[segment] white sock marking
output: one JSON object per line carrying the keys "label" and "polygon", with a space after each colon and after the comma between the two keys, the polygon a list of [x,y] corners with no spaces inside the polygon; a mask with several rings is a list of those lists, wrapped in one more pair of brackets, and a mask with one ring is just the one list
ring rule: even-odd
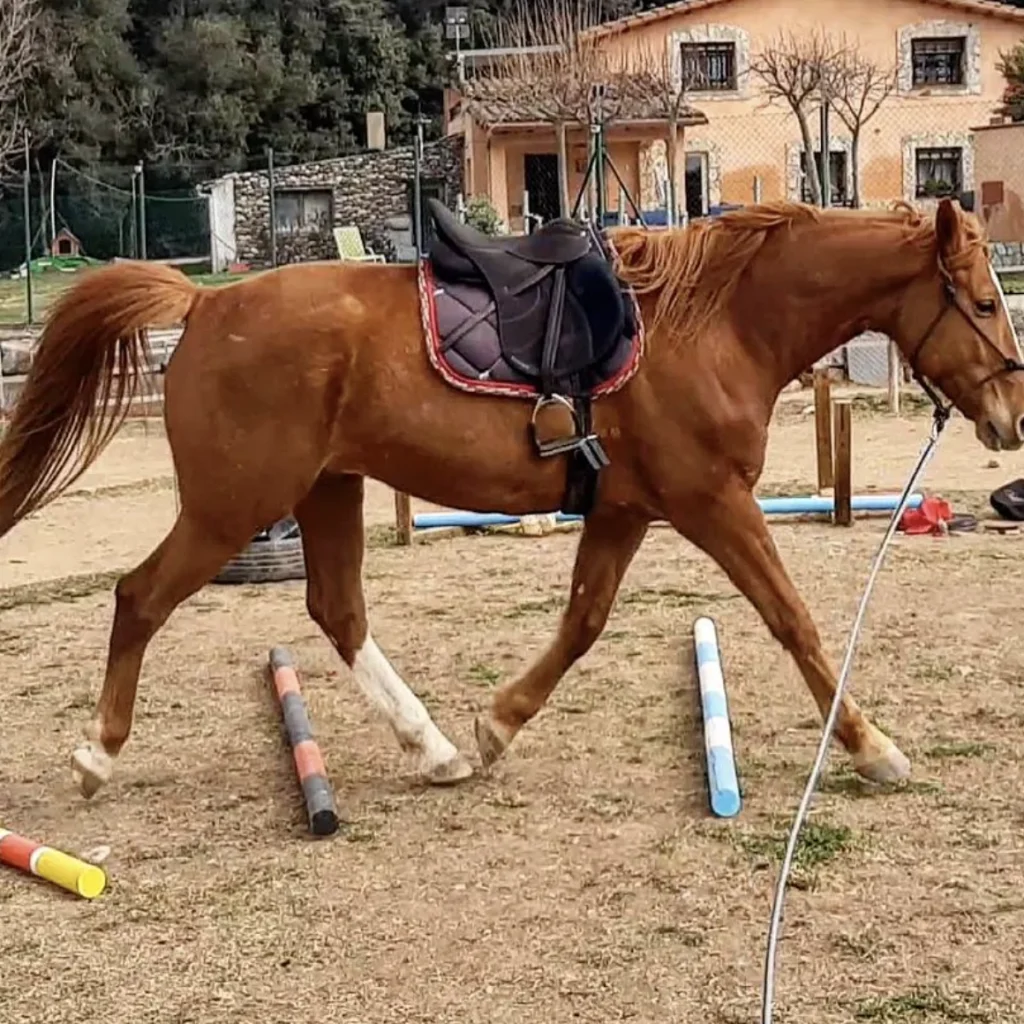
{"label": "white sock marking", "polygon": [[426,774],[458,757],[457,749],[438,728],[422,703],[397,673],[368,632],[365,641],[356,653],[352,668],[357,683],[368,699],[382,711],[404,746],[412,747],[419,752],[421,771]]}

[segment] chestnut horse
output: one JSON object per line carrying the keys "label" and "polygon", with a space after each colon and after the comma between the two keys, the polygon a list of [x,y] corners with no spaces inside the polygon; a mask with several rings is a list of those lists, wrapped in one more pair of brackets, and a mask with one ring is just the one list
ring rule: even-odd
{"label": "chestnut horse", "polygon": [[[308,610],[431,783],[451,783],[472,775],[471,764],[438,728],[371,637],[362,589],[363,479],[367,476],[428,501],[455,508],[522,514],[558,510],[565,482],[565,456],[540,459],[527,441],[530,403],[455,390],[428,360],[416,268],[327,262],[284,267],[223,288],[198,288],[174,268],[141,262],[120,262],[84,275],[55,305],[43,330],[27,382],[0,448],[0,536],[55,497],[90,465],[116,430],[145,370],[145,327],[185,322],[185,330],[165,374],[165,422],[180,490],[180,514],[168,535],[146,560],[119,580],[103,691],[71,764],[86,797],[107,781],[131,727],[138,677],[148,643],[176,607],[210,580],[261,528],[294,510],[305,542]],[[977,436],[990,449],[1017,449],[1024,439],[1024,376],[977,219],[943,199],[933,221],[905,206],[886,212],[822,211],[790,202],[755,205],[677,231],[611,231],[618,274],[633,288],[646,329],[642,356],[630,381],[593,404],[593,427],[610,459],[579,541],[567,607],[549,646],[520,677],[500,687],[475,729],[484,766],[495,761],[602,632],[621,579],[653,520],[666,520],[719,564],[796,662],[822,714],[834,696],[835,674],[810,615],[784,569],[753,491],[763,466],[769,421],[780,390],[821,356],[868,328],[893,337],[915,372],[975,423]],[[836,732],[862,776],[881,782],[906,777],[911,766],[895,744],[846,697]]]}

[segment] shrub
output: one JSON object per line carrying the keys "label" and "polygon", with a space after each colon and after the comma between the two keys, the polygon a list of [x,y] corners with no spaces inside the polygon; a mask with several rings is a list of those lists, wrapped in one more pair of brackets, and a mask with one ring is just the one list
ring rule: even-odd
{"label": "shrub", "polygon": [[465,210],[465,222],[489,237],[506,233],[505,227],[494,207],[486,196],[479,195],[470,197],[466,203]]}

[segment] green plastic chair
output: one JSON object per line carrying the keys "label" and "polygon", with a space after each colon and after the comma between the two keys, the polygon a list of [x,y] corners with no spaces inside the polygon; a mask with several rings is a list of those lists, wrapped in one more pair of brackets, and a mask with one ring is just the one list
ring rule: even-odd
{"label": "green plastic chair", "polygon": [[375,253],[364,244],[359,228],[353,224],[334,228],[333,232],[340,260],[347,261],[382,263],[386,262],[384,255]]}

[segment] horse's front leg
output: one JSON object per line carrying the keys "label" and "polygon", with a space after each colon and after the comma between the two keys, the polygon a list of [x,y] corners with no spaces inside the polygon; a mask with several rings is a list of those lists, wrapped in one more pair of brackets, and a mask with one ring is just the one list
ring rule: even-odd
{"label": "horse's front leg", "polygon": [[577,550],[570,597],[554,639],[541,656],[517,679],[501,687],[495,692],[489,714],[476,719],[476,735],[484,767],[488,766],[499,758],[522,726],[538,713],[568,669],[589,650],[604,628],[621,581],[647,530],[648,522],[621,510],[598,509],[587,518]]}
{"label": "horse's front leg", "polygon": [[[764,517],[749,487],[736,476],[725,483],[714,496],[691,494],[674,503],[670,519],[675,528],[714,559],[757,610],[772,634],[794,658],[824,718],[827,714],[836,691],[836,674],[824,652],[816,626],[783,566]],[[856,771],[874,782],[892,782],[908,777],[911,764],[893,742],[867,719],[852,698],[844,694],[835,733],[852,757]]]}

